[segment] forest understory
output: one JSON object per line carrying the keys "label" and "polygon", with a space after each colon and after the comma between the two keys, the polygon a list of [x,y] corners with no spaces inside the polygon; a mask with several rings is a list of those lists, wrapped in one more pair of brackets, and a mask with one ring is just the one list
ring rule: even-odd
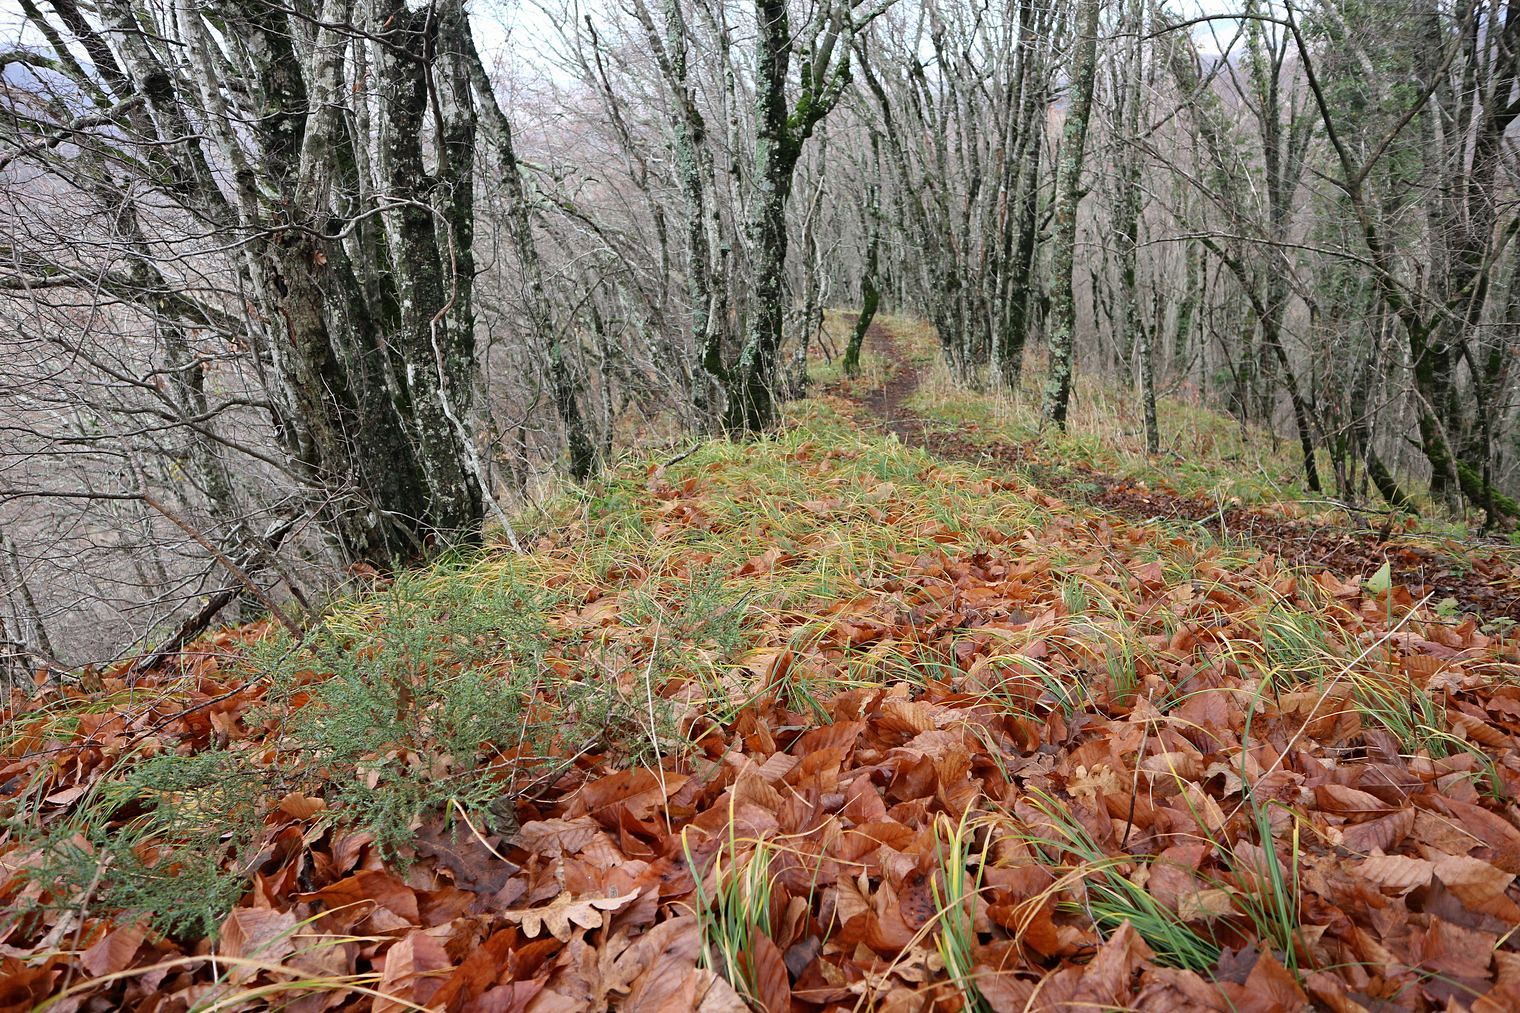
{"label": "forest understory", "polygon": [[16,1010],[1075,1010],[1515,1009],[1520,1006],[1520,652],[1516,554],[1502,544],[1401,529],[1336,507],[1198,491],[1240,481],[1240,462],[1161,463],[1139,474],[1010,435],[1005,416],[936,401],[903,321],[874,325],[863,378],[821,381],[771,435],[629,458],[518,524],[525,553],[490,547],[382,579],[296,634],[272,619],[221,631],[145,673],[122,666],[10,690],[0,740],[0,1011]]}
{"label": "forest understory", "polygon": [[[1212,536],[1227,537],[1232,531],[1291,566],[1318,565],[1344,574],[1373,570],[1388,562],[1393,580],[1438,602],[1450,598],[1461,607],[1494,619],[1520,620],[1520,585],[1512,569],[1517,558],[1509,541],[1480,539],[1473,531],[1440,547],[1416,538],[1393,538],[1393,523],[1363,525],[1355,512],[1338,508],[1316,523],[1284,512],[1279,503],[1262,510],[1236,501],[1224,504],[1199,492],[1187,493],[1105,472],[1086,460],[1059,460],[1035,441],[1016,441],[983,434],[975,424],[965,426],[954,419],[928,419],[909,406],[920,385],[919,373],[887,324],[876,322],[870,332],[873,341],[885,350],[895,366],[884,383],[866,393],[863,401],[891,433],[938,456],[1013,469],[1053,496],[1106,511],[1135,523],[1168,520],[1200,523]],[[1371,513],[1380,521],[1392,515]]]}

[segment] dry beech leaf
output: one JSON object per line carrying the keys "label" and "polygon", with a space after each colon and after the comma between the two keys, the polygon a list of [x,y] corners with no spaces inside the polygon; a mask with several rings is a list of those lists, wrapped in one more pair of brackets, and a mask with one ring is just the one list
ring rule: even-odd
{"label": "dry beech leaf", "polygon": [[1285,1010],[1303,1010],[1308,1004],[1307,999],[1296,980],[1271,953],[1262,953],[1245,982],[1246,994],[1271,1003],[1271,1008]]}
{"label": "dry beech leaf", "polygon": [[1091,1008],[1125,1006],[1130,995],[1129,983],[1136,966],[1154,956],[1131,922],[1126,921],[1109,939],[1082,971],[1082,977],[1075,996]]}
{"label": "dry beech leaf", "polygon": [[1434,861],[1434,873],[1452,893],[1472,910],[1494,915],[1511,923],[1520,923],[1520,907],[1505,894],[1515,877],[1480,859],[1468,856],[1443,855]]}
{"label": "dry beech leaf", "polygon": [[101,976],[118,972],[130,965],[146,935],[146,928],[141,922],[126,925],[109,932],[81,954],[80,965],[92,976]]}
{"label": "dry beech leaf", "polygon": [[642,890],[635,889],[623,895],[611,897],[573,897],[567,893],[562,893],[546,906],[524,909],[503,911],[499,914],[503,919],[519,923],[525,936],[533,939],[546,929],[553,937],[567,943],[576,930],[571,926],[577,926],[582,929],[593,929],[602,927],[605,913],[617,911],[637,898]]}
{"label": "dry beech leaf", "polygon": [[383,869],[366,869],[313,893],[301,895],[302,899],[320,899],[329,910],[345,910],[352,914],[359,913],[367,914],[377,909],[389,911],[406,922],[416,924],[420,918],[416,890]]}
{"label": "dry beech leaf", "polygon": [[415,1005],[426,1005],[446,983],[440,973],[454,965],[443,944],[425,931],[414,931],[387,949],[378,991],[395,999],[376,999],[371,1013],[401,1013],[412,1010]]}
{"label": "dry beech leaf", "polygon": [[1434,803],[1460,825],[1463,831],[1491,849],[1490,861],[1504,871],[1520,874],[1520,832],[1510,822],[1475,803],[1437,796]]}
{"label": "dry beech leaf", "polygon": [[628,993],[617,1006],[626,1013],[660,1013],[665,1010],[690,1009],[697,1006],[697,991],[708,983],[697,974],[696,962],[702,945],[695,916],[683,915],[661,923],[635,939],[617,961],[613,971]]}
{"label": "dry beech leaf", "polygon": [[1218,831],[1224,826],[1225,816],[1219,804],[1204,792],[1196,783],[1187,782],[1182,793],[1186,803],[1185,808],[1208,831]]}
{"label": "dry beech leaf", "polygon": [[699,968],[696,972],[696,992],[699,1002],[695,1013],[750,1013],[750,1008],[727,981],[712,971],[705,968]]}
{"label": "dry beech leaf", "polygon": [[1473,1013],[1506,1013],[1520,1007],[1520,955],[1500,950],[1493,955],[1498,969],[1497,979],[1492,989],[1472,1005]]}
{"label": "dry beech leaf", "polygon": [[[278,964],[295,950],[298,920],[292,912],[281,912],[260,908],[235,908],[222,924],[218,942],[219,954],[231,958],[244,958],[266,964]],[[244,965],[229,965],[226,973],[229,981],[236,983],[244,981],[258,973],[257,969]]]}
{"label": "dry beech leaf", "polygon": [[287,815],[296,820],[306,820],[327,808],[327,803],[321,798],[307,796],[299,792],[290,792],[280,802],[278,808]]}
{"label": "dry beech leaf", "polygon": [[1206,921],[1234,914],[1236,910],[1232,895],[1228,890],[1217,888],[1209,888],[1185,893],[1178,897],[1177,912],[1180,919],[1185,922]]}
{"label": "dry beech leaf", "polygon": [[1433,916],[1424,928],[1414,928],[1408,945],[1413,962],[1426,970],[1463,979],[1480,979],[1488,973],[1497,943],[1496,935],[1464,929]]}
{"label": "dry beech leaf", "polygon": [[553,858],[565,853],[574,853],[580,851],[602,830],[596,820],[588,816],[571,819],[556,818],[522,823],[513,841],[525,851]]}
{"label": "dry beech leaf", "polygon": [[1360,853],[1376,851],[1388,851],[1403,842],[1415,826],[1415,810],[1403,809],[1367,822],[1347,826],[1343,829],[1341,843],[1349,850]]}
{"label": "dry beech leaf", "polygon": [[780,951],[770,937],[757,931],[752,937],[747,956],[755,984],[755,997],[766,1013],[788,1013],[792,1004],[792,995],[787,970]]}
{"label": "dry beech leaf", "polygon": [[1358,874],[1383,888],[1402,895],[1429,883],[1435,866],[1427,860],[1397,855],[1375,855],[1357,863],[1354,867]]}
{"label": "dry beech leaf", "polygon": [[1376,796],[1361,790],[1342,785],[1328,784],[1314,788],[1317,803],[1323,811],[1355,816],[1384,815],[1392,808]]}
{"label": "dry beech leaf", "polygon": [[89,784],[82,784],[47,795],[45,801],[52,805],[63,806],[69,805],[87,793],[91,789]]}

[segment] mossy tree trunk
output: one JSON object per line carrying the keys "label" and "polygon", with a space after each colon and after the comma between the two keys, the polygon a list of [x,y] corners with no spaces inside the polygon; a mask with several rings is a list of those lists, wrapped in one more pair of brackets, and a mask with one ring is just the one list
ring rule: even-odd
{"label": "mossy tree trunk", "polygon": [[1065,430],[1072,387],[1076,306],[1073,278],[1078,224],[1078,211],[1083,195],[1081,179],[1094,87],[1100,0],[1079,0],[1077,8],[1070,104],[1062,132],[1057,203],[1054,214],[1052,268],[1052,302],[1048,333],[1049,370],[1044,393],[1042,415],[1045,421]]}
{"label": "mossy tree trunk", "polygon": [[881,293],[877,286],[881,227],[880,188],[877,180],[880,172],[879,137],[873,130],[870,143],[871,153],[868,172],[867,194],[862,213],[864,220],[866,240],[863,264],[860,280],[861,306],[841,363],[845,374],[852,376],[858,373],[861,353],[865,338],[880,305]]}
{"label": "mossy tree trunk", "polygon": [[[786,0],[755,0],[755,139],[746,230],[750,277],[749,317],[737,360],[726,371],[727,401],[724,424],[732,432],[756,432],[774,423],[781,379],[778,360],[784,333],[787,306],[786,265],[788,241],[786,213],[798,157],[818,123],[837,105],[851,77],[851,50],[856,34],[885,9],[884,5],[859,13],[849,0],[836,0],[809,20],[795,35]],[[788,92],[794,51],[801,48],[799,92],[794,102]]]}
{"label": "mossy tree trunk", "polygon": [[[95,208],[142,223],[146,268],[114,281],[112,298],[168,328],[244,351],[287,469],[345,557],[382,566],[426,552],[436,541],[478,537],[485,495],[469,427],[478,372],[474,331],[474,195],[477,115],[466,60],[472,46],[462,0],[326,0],[285,4],[217,1],[167,6],[103,0],[89,13],[71,0],[24,11],[88,115],[76,122],[67,102],[49,107],[60,123],[0,128],[38,171],[52,176]],[[75,266],[53,245],[40,248],[23,270],[44,277],[68,276]],[[68,133],[69,146],[32,145],[15,129]],[[193,262],[200,285],[164,287],[161,282]],[[180,374],[175,391],[192,410],[198,396],[193,381]],[[195,437],[242,446],[202,425],[185,427]],[[201,248],[188,256],[184,222],[194,222]],[[211,474],[215,455],[196,453],[199,469]]]}

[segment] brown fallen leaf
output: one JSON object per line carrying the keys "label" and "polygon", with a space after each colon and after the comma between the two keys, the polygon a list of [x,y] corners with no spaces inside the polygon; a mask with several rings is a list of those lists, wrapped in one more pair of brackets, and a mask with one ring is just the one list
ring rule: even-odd
{"label": "brown fallen leaf", "polygon": [[1386,889],[1402,895],[1429,883],[1435,866],[1427,860],[1397,855],[1376,855],[1368,858],[1353,867],[1356,873]]}
{"label": "brown fallen leaf", "polygon": [[485,898],[492,898],[500,892],[517,869],[514,864],[502,860],[490,843],[473,833],[445,829],[441,822],[426,822],[417,832],[413,846],[419,855],[431,857],[452,874],[456,886]]}
{"label": "brown fallen leaf", "polygon": [[306,820],[327,808],[327,802],[321,798],[307,796],[299,792],[291,792],[281,799],[278,808],[287,815],[296,820]]}
{"label": "brown fallen leaf", "polygon": [[514,838],[514,843],[526,851],[552,858],[567,853],[573,854],[587,845],[602,829],[592,817],[580,817],[570,820],[554,818],[523,823]]}
{"label": "brown fallen leaf", "polygon": [[696,991],[698,1002],[697,1013],[749,1013],[750,1008],[727,981],[709,969],[700,968],[695,971]]}
{"label": "brown fallen leaf", "polygon": [[115,973],[129,967],[146,935],[146,927],[140,922],[134,922],[110,931],[81,954],[80,965],[90,974],[97,977]]}
{"label": "brown fallen leaf", "polygon": [[1236,910],[1232,894],[1228,890],[1216,888],[1207,888],[1182,894],[1177,899],[1177,912],[1180,919],[1185,922],[1206,921],[1234,914]]}
{"label": "brown fallen leaf", "polygon": [[562,893],[546,906],[524,909],[503,911],[499,914],[505,920],[519,923],[525,936],[533,939],[546,929],[558,940],[568,942],[575,930],[572,926],[587,929],[601,928],[605,913],[617,911],[637,898],[642,891],[635,889],[623,895],[611,897],[573,897],[567,893]]}
{"label": "brown fallen leaf", "polygon": [[1132,994],[1130,986],[1134,969],[1142,962],[1153,958],[1153,953],[1129,921],[1125,921],[1085,967],[1074,997],[1077,1003],[1089,1004],[1093,1007],[1127,1007]]}
{"label": "brown fallen leaf", "polygon": [[792,1005],[792,999],[789,976],[780,951],[773,940],[762,932],[754,932],[751,938],[751,944],[746,955],[755,985],[755,999],[767,1013],[788,1013]]}
{"label": "brown fallen leaf", "polygon": [[666,1010],[691,1009],[699,987],[708,983],[698,980],[696,964],[701,945],[696,916],[684,915],[661,923],[637,938],[619,958],[613,970],[613,976],[626,982],[626,997],[617,1005],[627,1013],[634,1011],[657,1013]]}
{"label": "brown fallen leaf", "polygon": [[318,899],[331,911],[344,911],[349,917],[359,917],[379,907],[411,923],[417,923],[420,918],[416,891],[387,871],[378,869],[366,869],[312,893],[300,895],[303,900]]}
{"label": "brown fallen leaf", "polygon": [[1480,859],[1468,856],[1442,855],[1434,860],[1434,873],[1453,894],[1472,910],[1493,915],[1511,924],[1520,923],[1520,907],[1505,894],[1515,877]]}
{"label": "brown fallen leaf", "polygon": [[387,950],[377,990],[391,999],[375,998],[371,1013],[401,1013],[429,1003],[446,983],[439,973],[454,965],[443,945],[428,932],[419,930],[410,933]]}
{"label": "brown fallen leaf", "polygon": [[1309,1003],[1294,975],[1290,974],[1271,953],[1262,953],[1245,982],[1245,991],[1258,1002],[1257,1009],[1303,1010]]}
{"label": "brown fallen leaf", "polygon": [[1385,815],[1392,808],[1376,796],[1361,790],[1338,784],[1328,784],[1319,786],[1314,789],[1317,804],[1323,811],[1354,816]]}
{"label": "brown fallen leaf", "polygon": [[[278,964],[295,950],[294,936],[297,930],[298,920],[293,913],[259,908],[235,908],[222,924],[218,942],[220,955],[230,958],[244,958],[266,964]],[[228,980],[234,984],[249,979],[258,973],[256,968],[239,964],[229,966],[226,972]]]}
{"label": "brown fallen leaf", "polygon": [[1406,808],[1367,822],[1345,827],[1342,833],[1342,844],[1350,850],[1363,853],[1379,850],[1386,852],[1401,844],[1414,828],[1416,818],[1414,810]]}

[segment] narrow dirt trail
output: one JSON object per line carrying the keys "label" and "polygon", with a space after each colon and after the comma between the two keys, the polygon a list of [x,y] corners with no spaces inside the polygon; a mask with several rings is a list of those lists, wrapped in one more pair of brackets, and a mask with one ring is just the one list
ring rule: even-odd
{"label": "narrow dirt trail", "polygon": [[1390,539],[1385,532],[1287,517],[1265,508],[1237,506],[1221,510],[1217,503],[1198,496],[1179,495],[1096,470],[1084,462],[1056,465],[1043,460],[1038,445],[1000,440],[972,440],[912,411],[907,404],[920,387],[921,372],[902,348],[889,325],[877,319],[868,330],[868,345],[893,363],[885,384],[861,394],[837,391],[865,408],[903,442],[949,459],[1008,467],[1048,494],[1073,504],[1103,510],[1132,523],[1150,524],[1162,521],[1196,522],[1214,534],[1244,539],[1289,565],[1328,570],[1342,577],[1371,574],[1388,562],[1395,582],[1406,586],[1415,597],[1453,598],[1464,611],[1474,611],[1487,620],[1506,618],[1520,622],[1520,586],[1514,553],[1492,543],[1475,543],[1452,555]]}

